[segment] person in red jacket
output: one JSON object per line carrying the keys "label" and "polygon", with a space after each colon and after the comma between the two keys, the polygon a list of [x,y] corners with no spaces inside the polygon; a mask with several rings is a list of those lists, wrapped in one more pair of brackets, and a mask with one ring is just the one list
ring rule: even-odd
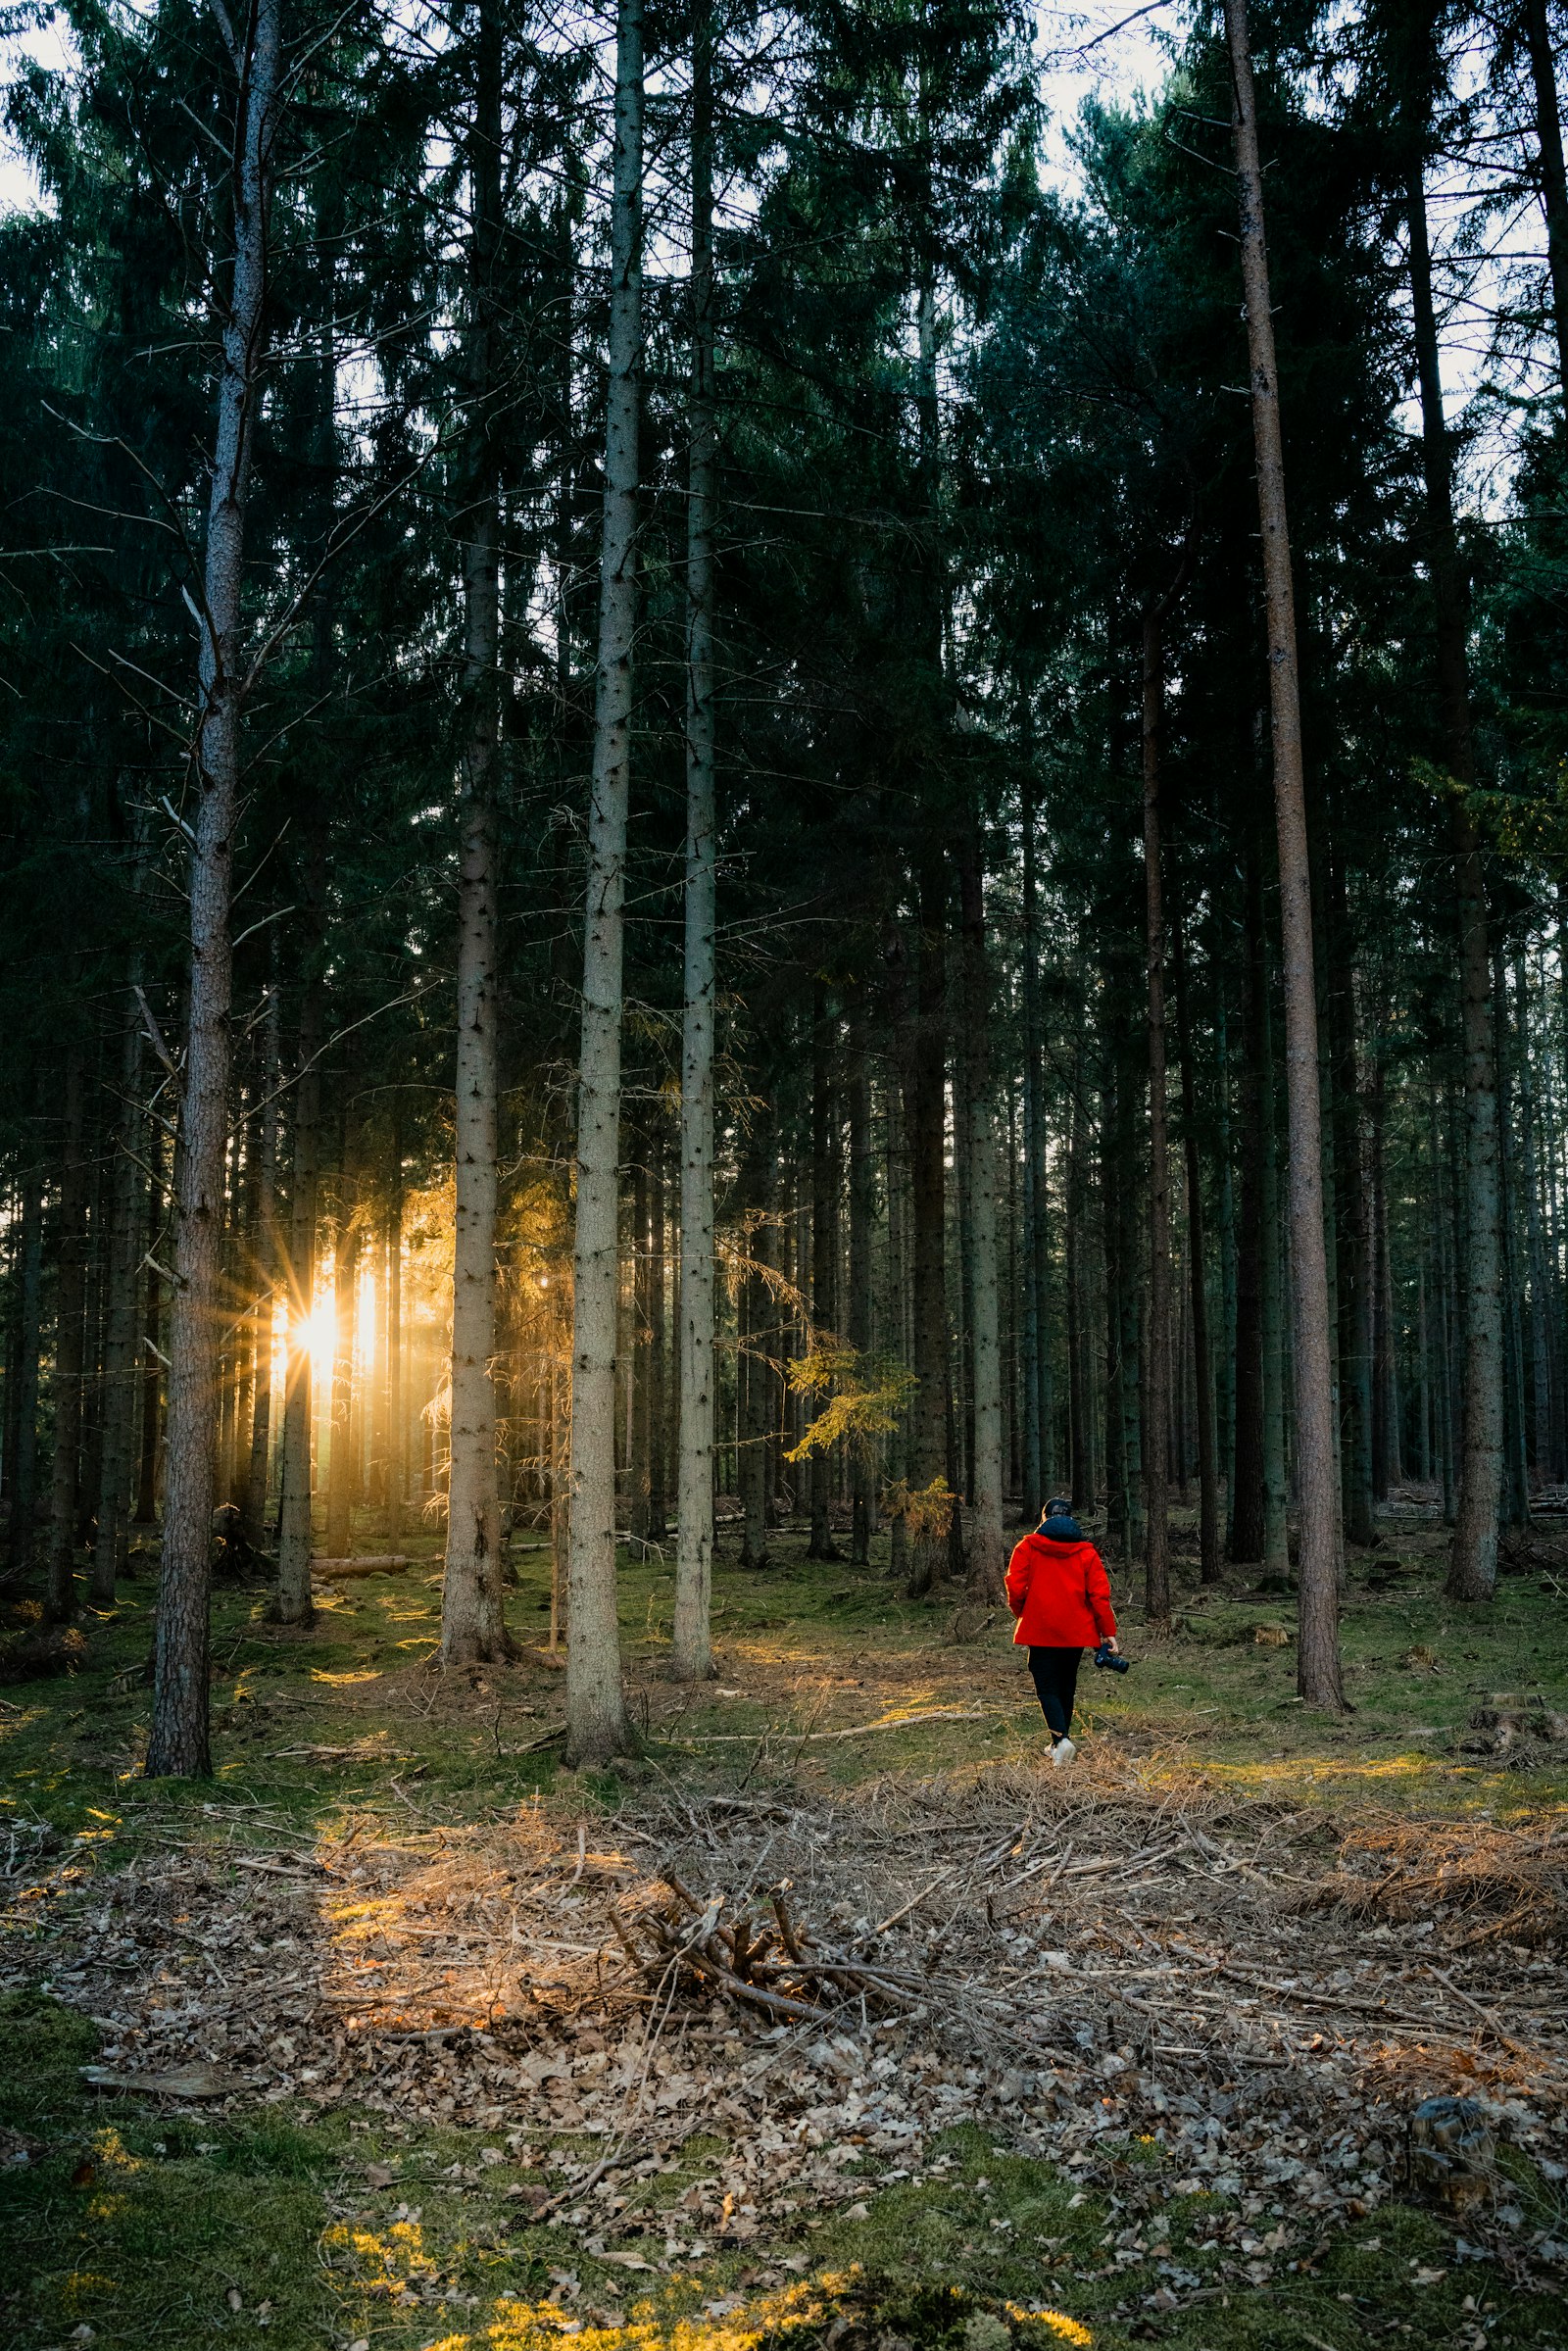
{"label": "person in red jacket", "polygon": [[1027,1646],[1029,1669],[1053,1739],[1052,1760],[1054,1769],[1069,1763],[1078,1750],[1069,1735],[1082,1648],[1103,1644],[1114,1654],[1117,1650],[1116,1624],[1106,1573],[1099,1553],[1073,1516],[1069,1500],[1050,1499],[1039,1530],[1021,1540],[1011,1554],[1006,1579],[1007,1597],[1016,1622],[1013,1643]]}

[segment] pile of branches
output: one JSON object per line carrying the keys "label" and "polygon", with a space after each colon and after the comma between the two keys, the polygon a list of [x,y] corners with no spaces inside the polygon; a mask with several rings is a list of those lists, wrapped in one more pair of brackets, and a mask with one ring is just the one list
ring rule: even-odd
{"label": "pile of branches", "polygon": [[1568,1849],[1549,1832],[1536,1836],[1517,1832],[1500,1838],[1493,1825],[1424,1823],[1359,1831],[1343,1850],[1339,1872],[1325,1883],[1309,1906],[1337,1908],[1348,1917],[1400,1923],[1432,1918],[1444,1943],[1452,1949],[1510,1942],[1544,1950],[1568,1944]]}
{"label": "pile of branches", "polygon": [[922,1980],[870,1959],[863,1952],[902,1913],[866,1932],[848,1947],[836,1950],[804,1927],[791,1911],[788,1879],[770,1888],[761,1913],[746,1900],[732,1908],[721,1891],[700,1902],[670,1868],[660,1874],[669,1898],[627,1921],[612,1906],[611,1918],[625,1954],[649,1985],[668,1998],[676,1989],[694,1997],[725,1995],[779,2020],[806,2021],[857,1997],[878,2013],[905,2011],[918,2000]]}

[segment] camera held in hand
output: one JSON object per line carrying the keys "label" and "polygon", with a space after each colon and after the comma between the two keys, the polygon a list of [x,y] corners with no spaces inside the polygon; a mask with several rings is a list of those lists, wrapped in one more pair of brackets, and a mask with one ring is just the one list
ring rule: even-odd
{"label": "camera held in hand", "polygon": [[1098,1669],[1110,1670],[1118,1674],[1124,1674],[1130,1671],[1131,1661],[1112,1650],[1107,1643],[1102,1642],[1093,1652],[1093,1663]]}

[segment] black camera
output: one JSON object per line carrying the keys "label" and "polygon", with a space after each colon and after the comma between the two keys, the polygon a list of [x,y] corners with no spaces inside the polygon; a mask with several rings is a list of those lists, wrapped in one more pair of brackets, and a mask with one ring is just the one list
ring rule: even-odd
{"label": "black camera", "polygon": [[1108,1669],[1120,1675],[1130,1671],[1131,1661],[1111,1650],[1106,1643],[1102,1642],[1093,1652],[1093,1662],[1096,1667],[1103,1670]]}

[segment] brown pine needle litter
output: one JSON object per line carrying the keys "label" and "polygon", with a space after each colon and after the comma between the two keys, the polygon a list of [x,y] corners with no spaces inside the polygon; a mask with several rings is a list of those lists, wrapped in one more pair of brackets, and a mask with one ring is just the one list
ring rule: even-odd
{"label": "brown pine needle litter", "polygon": [[[476,1826],[442,1819],[405,1790],[314,1845],[287,1840],[251,1807],[211,1807],[209,1843],[175,1824],[126,1868],[17,1849],[3,1952],[13,1984],[47,1969],[56,1992],[97,2020],[115,2083],[203,2061],[227,2087],[227,2108],[278,2102],[367,2114],[381,2130],[455,2123],[481,2128],[539,2177],[517,2190],[518,2225],[585,2227],[662,2269],[700,2243],[786,2237],[797,2214],[850,2207],[866,2189],[847,2167],[873,2156],[883,2180],[920,2178],[945,2128],[968,2121],[1126,2197],[1288,2195],[1295,2226],[1323,2229],[1363,2216],[1401,2188],[1404,2123],[1420,2096],[1458,2089],[1481,2100],[1501,2139],[1540,2161],[1563,2159],[1568,2047],[1558,1844],[1536,1826],[1358,1828],[1338,1849],[1319,1812],[1198,1792],[1158,1800],[1137,1786],[1002,1768],[926,1781],[890,1778],[840,1795],[640,1790],[608,1816],[532,1803]],[[722,2132],[729,2148],[662,2237],[612,2192],[618,2175],[661,2164],[701,2132]],[[1549,2230],[1524,2229],[1504,2185],[1466,2229],[1522,2281],[1558,2282],[1568,2252]],[[1121,2151],[1131,2137],[1164,2150],[1160,2173],[1130,2186]]]}

